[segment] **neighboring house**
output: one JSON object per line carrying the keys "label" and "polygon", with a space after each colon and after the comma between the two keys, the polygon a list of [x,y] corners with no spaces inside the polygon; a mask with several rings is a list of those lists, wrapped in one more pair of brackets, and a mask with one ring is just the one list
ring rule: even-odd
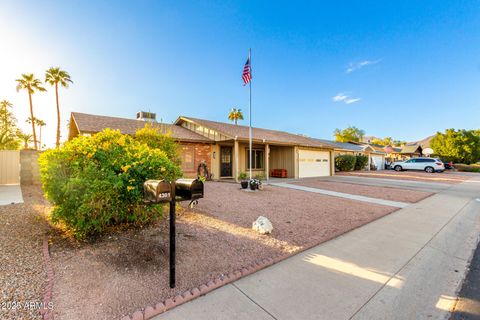
{"label": "neighboring house", "polygon": [[384,151],[388,154],[388,159],[393,162],[393,161],[404,160],[409,159],[414,157],[418,157],[422,156],[423,148],[419,145],[404,145],[406,146],[398,147],[388,146],[384,147]]}
{"label": "neighboring house", "polygon": [[[71,114],[69,139],[82,135],[94,134],[106,128],[117,129],[126,134],[133,134],[145,125],[146,120],[152,121],[153,125],[171,132],[171,136],[181,145],[182,169],[187,176],[196,176],[200,162],[205,163],[214,179],[236,179],[240,172],[249,172],[249,127],[181,116],[177,119],[173,125],[154,122],[151,118],[143,119],[140,112],[137,116],[138,120],[92,115],[75,112]],[[333,146],[308,137],[285,132],[259,128],[252,128],[252,168],[253,174],[263,174],[268,180],[271,169],[286,169],[288,178],[298,178],[334,175]]]}
{"label": "neighboring house", "polygon": [[385,167],[385,159],[386,153],[382,149],[382,148],[368,143],[356,142],[338,142],[327,140],[323,140],[319,140],[335,145],[334,153],[335,151],[335,156],[344,154],[359,155],[363,155],[367,156],[369,160],[368,162],[367,169],[370,170],[372,163],[377,170],[383,170]]}

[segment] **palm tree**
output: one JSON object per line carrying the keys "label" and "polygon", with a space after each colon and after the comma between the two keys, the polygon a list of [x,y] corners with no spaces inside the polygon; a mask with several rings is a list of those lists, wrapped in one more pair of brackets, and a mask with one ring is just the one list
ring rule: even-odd
{"label": "palm tree", "polygon": [[18,133],[17,131],[16,136],[24,142],[24,149],[28,149],[28,144],[31,140],[32,142],[32,135],[27,133],[21,132],[23,131],[18,130]]}
{"label": "palm tree", "polygon": [[242,120],[244,119],[243,114],[241,110],[241,109],[232,108],[231,112],[229,113],[228,118],[231,122],[232,121],[237,125],[238,120]]}
{"label": "palm tree", "polygon": [[37,150],[37,143],[35,127],[35,120],[33,112],[32,93],[33,95],[36,91],[43,92],[47,90],[42,86],[42,82],[39,79],[35,78],[34,74],[22,74],[21,79],[16,79],[17,85],[16,89],[18,93],[22,88],[28,92],[30,108],[31,119],[33,119],[32,124],[33,137],[35,150]]}
{"label": "palm tree", "polygon": [[11,122],[10,118],[9,120],[11,114],[10,113],[8,110],[9,107],[10,109],[13,105],[12,103],[7,100],[2,100],[0,103],[0,114],[2,115],[2,119],[0,121],[2,121],[4,128],[3,128],[5,132],[9,132],[10,129],[9,126]]}
{"label": "palm tree", "polygon": [[[42,120],[35,117],[34,118],[35,125],[39,127],[39,139],[38,141],[40,149],[42,149],[42,127],[47,125],[46,124],[43,120]],[[31,117],[30,117],[25,121],[30,124],[32,123]]]}
{"label": "palm tree", "polygon": [[58,67],[52,67],[46,71],[46,77],[45,82],[55,86],[56,99],[57,115],[57,127],[56,144],[56,148],[59,148],[60,142],[60,110],[59,103],[58,88],[58,84],[65,88],[69,88],[69,83],[73,83],[68,72],[62,70]]}

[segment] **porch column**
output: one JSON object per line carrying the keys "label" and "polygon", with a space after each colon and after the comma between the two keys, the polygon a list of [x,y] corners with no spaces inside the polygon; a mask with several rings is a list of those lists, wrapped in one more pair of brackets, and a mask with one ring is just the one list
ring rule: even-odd
{"label": "porch column", "polygon": [[299,151],[297,146],[295,146],[294,149],[294,178],[297,179],[299,178]]}
{"label": "porch column", "polygon": [[330,151],[330,155],[331,169],[330,167],[331,172],[331,176],[334,176],[335,174],[335,153],[334,151]]}
{"label": "porch column", "polygon": [[369,153],[367,154],[368,158],[368,169],[366,170],[370,171],[371,169],[370,170],[371,166],[371,154]]}
{"label": "porch column", "polygon": [[239,166],[239,143],[236,139],[234,143],[233,166],[233,176],[236,182],[238,182]]}
{"label": "porch column", "polygon": [[266,180],[269,180],[269,153],[270,151],[269,144],[266,144],[265,147],[265,174]]}

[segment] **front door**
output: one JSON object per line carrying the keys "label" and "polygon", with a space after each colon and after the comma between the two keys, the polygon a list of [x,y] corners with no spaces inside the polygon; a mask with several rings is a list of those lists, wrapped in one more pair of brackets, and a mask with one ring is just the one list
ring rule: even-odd
{"label": "front door", "polygon": [[223,177],[232,177],[232,147],[221,147],[220,150],[220,176]]}

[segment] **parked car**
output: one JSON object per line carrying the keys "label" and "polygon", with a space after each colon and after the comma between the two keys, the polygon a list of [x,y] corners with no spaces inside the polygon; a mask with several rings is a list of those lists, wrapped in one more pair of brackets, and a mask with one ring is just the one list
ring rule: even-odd
{"label": "parked car", "polygon": [[418,170],[425,171],[429,173],[442,172],[446,169],[443,163],[440,159],[432,158],[427,158],[419,157],[417,158],[413,158],[405,161],[395,162],[391,164],[391,169],[392,167],[395,171],[412,170]]}
{"label": "parked car", "polygon": [[442,159],[443,164],[444,162],[445,169],[453,169],[453,162],[451,161],[443,161]]}

